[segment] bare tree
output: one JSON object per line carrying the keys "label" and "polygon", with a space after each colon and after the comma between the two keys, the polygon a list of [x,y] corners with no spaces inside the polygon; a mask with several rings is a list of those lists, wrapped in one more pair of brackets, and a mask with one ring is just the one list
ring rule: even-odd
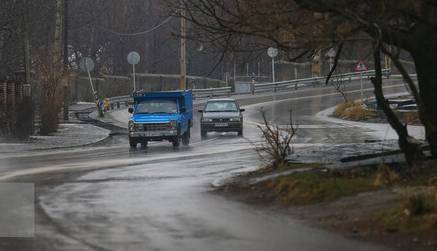
{"label": "bare tree", "polygon": [[[236,41],[235,37],[248,36],[257,37],[258,47],[275,46],[286,52],[293,51],[296,57],[313,55],[317,51],[356,41],[371,44],[378,43],[380,51],[391,57],[395,65],[405,79],[417,102],[421,121],[425,127],[426,137],[431,149],[432,158],[437,158],[437,108],[437,89],[435,85],[437,60],[437,32],[433,32],[437,26],[437,4],[429,0],[400,0],[365,1],[357,0],[337,1],[331,0],[189,0],[182,0],[183,4],[172,6],[174,14],[187,13],[181,17],[185,18],[198,28],[200,34],[198,37],[220,41]],[[387,49],[389,46],[409,53],[414,60],[418,76],[418,88],[406,72],[399,58]],[[400,137],[407,134],[397,130]],[[384,110],[387,116],[391,116],[389,110]],[[186,12],[180,12],[179,8],[185,8]],[[404,151],[408,149],[401,146]]]}
{"label": "bare tree", "polygon": [[262,141],[261,146],[256,148],[258,153],[262,158],[266,159],[270,162],[272,167],[278,167],[283,165],[287,163],[287,158],[291,152],[291,141],[296,134],[297,128],[293,123],[292,118],[292,110],[289,111],[289,123],[285,128],[280,126],[276,124],[272,124],[268,122],[265,111],[261,109],[260,112],[262,116],[263,120],[263,125],[257,125],[262,134]]}
{"label": "bare tree", "polygon": [[36,65],[35,69],[37,73],[36,79],[39,84],[39,105],[41,121],[41,125],[40,132],[43,136],[56,131],[58,127],[58,115],[61,110],[63,100],[62,85],[66,84],[68,74],[62,62],[55,62],[52,57],[48,57],[44,54],[37,57],[35,65]]}

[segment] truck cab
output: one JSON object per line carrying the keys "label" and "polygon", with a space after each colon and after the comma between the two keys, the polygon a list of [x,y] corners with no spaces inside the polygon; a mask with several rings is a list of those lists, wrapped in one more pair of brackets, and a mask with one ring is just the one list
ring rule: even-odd
{"label": "truck cab", "polygon": [[133,100],[133,105],[128,110],[132,115],[129,119],[128,125],[129,131],[129,143],[132,148],[136,148],[137,144],[142,144],[145,148],[149,141],[168,141],[172,143],[174,147],[179,147],[180,143],[184,145],[188,145],[190,140],[190,130],[192,126],[193,114],[192,95],[191,91],[148,92],[140,91],[132,94]]}

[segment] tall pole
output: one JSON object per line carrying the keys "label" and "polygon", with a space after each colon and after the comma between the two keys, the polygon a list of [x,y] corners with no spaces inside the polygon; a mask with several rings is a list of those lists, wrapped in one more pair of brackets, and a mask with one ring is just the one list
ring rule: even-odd
{"label": "tall pole", "polygon": [[234,84],[236,81],[237,67],[237,65],[234,61],[234,67],[233,71],[234,79]]}
{"label": "tall pole", "polygon": [[276,88],[275,69],[275,60],[273,56],[272,58],[272,82],[274,85],[273,101],[272,108],[272,122],[276,121],[275,120],[275,112],[276,96],[276,92],[277,92]]}
{"label": "tall pole", "polygon": [[361,71],[360,74],[360,95],[361,103],[363,103],[363,95],[364,97],[363,92],[363,75]]}
{"label": "tall pole", "polygon": [[181,35],[181,41],[180,46],[181,44],[180,53],[180,76],[179,89],[181,90],[185,90],[186,88],[186,70],[187,72],[186,63],[186,21],[185,17],[186,13],[183,1],[181,1],[181,31],[180,29]]}
{"label": "tall pole", "polygon": [[68,65],[68,1],[70,0],[64,0],[64,10],[63,15],[64,13],[63,20],[63,41],[64,45],[63,52],[63,62],[66,68]]}
{"label": "tall pole", "polygon": [[[68,49],[68,0],[64,0],[63,23],[63,41],[64,45],[63,50],[63,61],[65,69],[68,70],[68,56],[69,58]],[[69,98],[68,91],[69,83],[69,79],[68,77],[64,86],[64,95],[63,116],[64,120],[69,120]]]}
{"label": "tall pole", "polygon": [[133,89],[134,93],[136,90],[136,83],[135,68],[135,64],[132,64],[133,68]]}
{"label": "tall pole", "polygon": [[[24,41],[24,60],[25,82],[23,86],[24,88],[23,106],[26,107],[25,117],[25,121],[21,121],[24,125],[25,131],[23,136],[28,136],[33,134],[34,118],[34,110],[32,97],[31,64],[30,39],[29,36],[29,11],[28,7],[26,7],[25,12],[23,16],[23,24],[21,28],[23,29]],[[24,6],[28,6],[28,1],[26,0]],[[4,93],[6,94],[6,90]]]}
{"label": "tall pole", "polygon": [[272,59],[272,83],[273,83],[277,82],[275,80],[275,61],[273,56]]}

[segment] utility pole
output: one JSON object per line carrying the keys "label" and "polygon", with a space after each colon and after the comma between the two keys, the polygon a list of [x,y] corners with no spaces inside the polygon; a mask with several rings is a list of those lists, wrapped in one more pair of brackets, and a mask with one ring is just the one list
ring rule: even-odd
{"label": "utility pole", "polygon": [[[64,68],[67,72],[68,70],[68,62],[69,64],[68,56],[69,58],[68,51],[68,0],[64,0],[63,23],[63,60]],[[64,120],[69,120],[69,98],[68,92],[69,88],[69,75],[66,79],[66,82],[64,86],[64,99],[63,116]]]}
{"label": "utility pole", "polygon": [[24,95],[22,105],[25,109],[24,116],[25,120],[21,122],[24,129],[22,136],[26,137],[33,134],[34,113],[33,110],[32,90],[31,79],[31,56],[30,49],[29,26],[29,15],[28,4],[27,0],[25,2],[26,9],[23,18],[23,23],[21,28],[23,29],[24,47],[24,73],[25,71],[24,80],[23,91]]}
{"label": "utility pole", "polygon": [[181,90],[185,90],[186,88],[186,76],[187,72],[186,59],[186,36],[187,31],[185,15],[186,15],[185,7],[182,0],[181,3],[181,14],[181,26],[180,30],[181,34],[181,38],[180,45],[181,45],[180,52],[180,74],[179,89]]}

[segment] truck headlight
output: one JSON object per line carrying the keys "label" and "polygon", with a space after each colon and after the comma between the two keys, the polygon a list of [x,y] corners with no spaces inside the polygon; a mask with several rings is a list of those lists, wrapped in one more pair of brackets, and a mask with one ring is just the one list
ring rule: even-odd
{"label": "truck headlight", "polygon": [[170,125],[173,129],[177,128],[177,121],[173,120],[174,121],[170,121]]}
{"label": "truck headlight", "polygon": [[136,128],[136,126],[134,122],[135,121],[129,120],[128,125],[129,131],[134,131]]}
{"label": "truck headlight", "polygon": [[214,121],[210,118],[203,118],[202,121],[205,122],[211,122]]}
{"label": "truck headlight", "polygon": [[230,118],[229,121],[234,122],[240,122],[241,118],[240,120],[240,117],[236,117],[234,118]]}

